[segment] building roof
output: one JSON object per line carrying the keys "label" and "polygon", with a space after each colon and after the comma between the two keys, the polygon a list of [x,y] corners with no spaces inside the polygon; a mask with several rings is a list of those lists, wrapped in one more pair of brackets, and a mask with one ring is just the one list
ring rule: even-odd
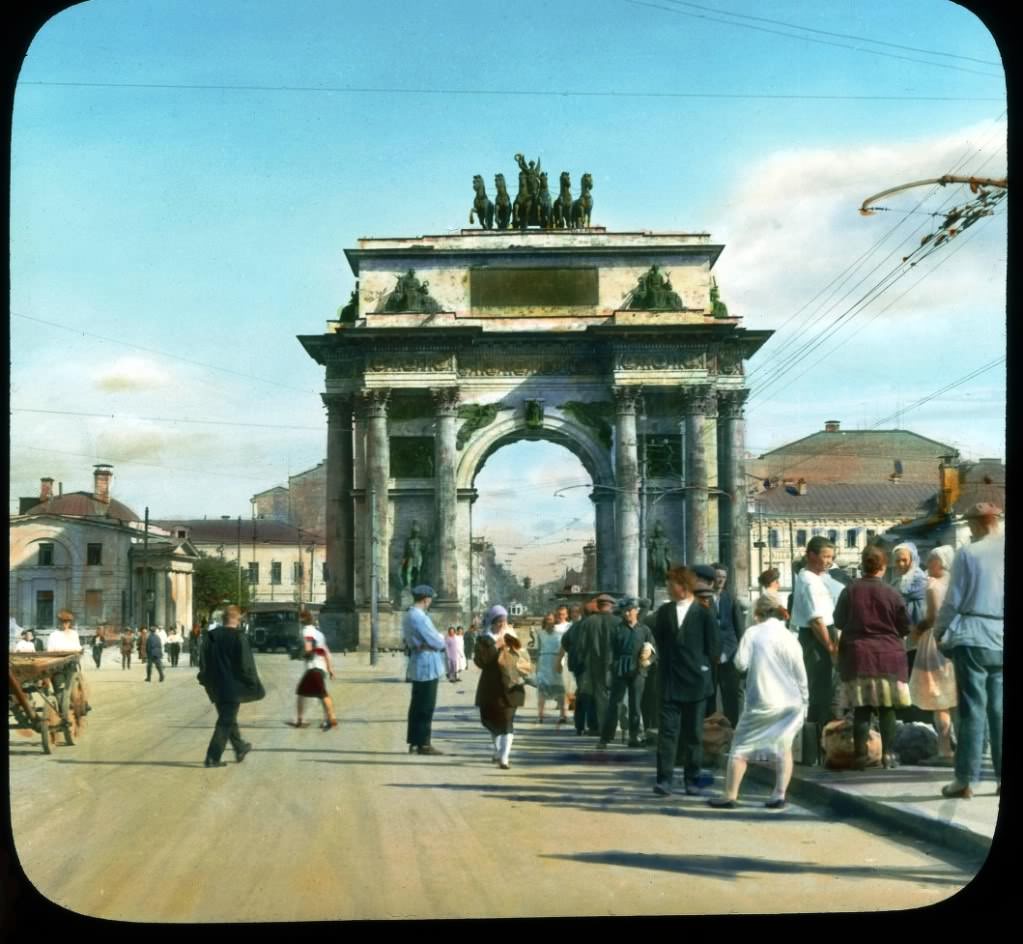
{"label": "building roof", "polygon": [[805,495],[792,494],[784,485],[769,489],[756,495],[756,513],[766,515],[807,516],[821,517],[836,516],[914,517],[927,507],[929,500],[935,496],[936,490],[933,485],[908,482],[883,482],[875,484],[809,484]]}
{"label": "building roof", "polygon": [[252,496],[252,500],[268,495],[270,495],[276,492],[289,492],[287,487],[278,485],[259,492]]}
{"label": "building roof", "polygon": [[958,454],[955,448],[907,430],[853,430],[819,431],[765,453],[760,458],[764,459],[792,455],[812,455],[874,457],[935,457]]}
{"label": "building roof", "polygon": [[30,515],[46,514],[63,516],[108,518],[128,522],[139,522],[139,517],[130,508],[115,499],[104,502],[97,499],[93,493],[78,491],[53,497],[26,510],[23,514]]}
{"label": "building roof", "polygon": [[[282,545],[316,544],[324,545],[326,540],[320,532],[310,529],[300,529],[287,523],[265,519],[247,520],[242,518],[241,544],[251,546],[252,542]],[[235,544],[238,539],[238,518],[230,519],[164,519],[150,522],[175,534],[177,530],[186,530],[188,539],[193,545],[220,544]]]}
{"label": "building roof", "polygon": [[953,506],[953,511],[960,516],[973,505],[979,502],[991,502],[1005,511],[1006,491],[1006,466],[998,459],[982,459],[975,463],[960,463],[960,494]]}

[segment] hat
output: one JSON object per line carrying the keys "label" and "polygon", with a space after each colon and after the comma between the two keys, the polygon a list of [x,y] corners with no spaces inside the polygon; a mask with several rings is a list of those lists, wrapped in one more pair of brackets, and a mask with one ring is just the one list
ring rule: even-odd
{"label": "hat", "polygon": [[484,625],[489,627],[491,625],[499,618],[507,618],[508,614],[506,609],[502,605],[495,604],[487,611],[484,617]]}
{"label": "hat", "polygon": [[978,502],[967,509],[964,516],[968,519],[1001,516],[1003,510],[991,502]]}
{"label": "hat", "polygon": [[432,598],[436,595],[434,590],[430,585],[422,584],[412,588],[411,592],[415,601],[428,597]]}
{"label": "hat", "polygon": [[633,597],[624,597],[618,604],[618,608],[623,611],[631,609],[639,609],[641,605],[640,601]]}
{"label": "hat", "polygon": [[602,593],[595,598],[595,602],[599,604],[602,603],[610,603],[613,605],[618,602],[610,595],[606,593]]}
{"label": "hat", "polygon": [[696,565],[692,568],[693,573],[699,578],[708,582],[714,582],[716,578],[716,571],[709,565],[702,564]]}

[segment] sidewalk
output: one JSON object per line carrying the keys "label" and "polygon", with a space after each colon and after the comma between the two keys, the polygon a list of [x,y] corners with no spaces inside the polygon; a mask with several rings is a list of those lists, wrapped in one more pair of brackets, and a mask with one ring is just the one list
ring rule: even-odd
{"label": "sidewalk", "polygon": [[[862,771],[835,771],[822,767],[796,765],[789,791],[790,799],[812,804],[829,806],[839,815],[863,817],[890,828],[943,845],[958,852],[987,856],[995,830],[1000,798],[995,795],[996,782],[990,762],[985,760],[983,780],[971,800],[947,799],[941,795],[941,787],[955,779],[950,767],[903,766],[893,770],[872,768]],[[773,783],[774,771],[768,767],[750,764],[748,775],[762,782]]]}

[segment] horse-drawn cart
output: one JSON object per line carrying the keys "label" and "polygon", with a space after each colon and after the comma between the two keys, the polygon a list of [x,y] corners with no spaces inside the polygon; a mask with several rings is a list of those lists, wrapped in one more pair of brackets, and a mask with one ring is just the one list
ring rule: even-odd
{"label": "horse-drawn cart", "polygon": [[73,745],[87,708],[80,664],[80,652],[47,652],[43,653],[10,653],[9,658],[9,700],[10,730],[32,730],[39,734],[44,753],[49,754],[57,735],[63,733],[65,744]]}

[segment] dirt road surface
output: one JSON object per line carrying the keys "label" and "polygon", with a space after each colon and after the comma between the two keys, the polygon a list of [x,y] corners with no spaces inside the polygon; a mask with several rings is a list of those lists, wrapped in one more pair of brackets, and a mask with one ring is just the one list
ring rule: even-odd
{"label": "dirt road surface", "polygon": [[[796,804],[779,813],[763,809],[764,788],[748,782],[740,810],[715,812],[699,798],[653,796],[653,753],[619,747],[600,754],[571,728],[537,724],[533,701],[520,712],[510,771],[497,770],[474,708],[475,668],[454,684],[441,680],[433,738],[444,757],[409,756],[404,727],[409,694],[400,657],[384,654],[375,669],[364,654],[335,657],[340,676],[331,685],[342,724],[334,731],[288,728],[300,666],[282,655],[256,656],[268,697],[240,710],[242,732],[256,747],[240,765],[228,748],[226,768],[206,769],[202,764],[215,713],[189,667],[168,668],[166,683],[146,683],[142,666],[122,671],[111,648],[100,670],[88,669],[94,708],[78,744],[44,756],[36,740],[10,733],[13,832],[20,863],[35,887],[50,900],[81,914],[138,922],[224,922],[412,918],[772,913],[915,908],[943,900],[968,883],[981,864],[853,821],[838,822]],[[319,704],[309,702],[309,720],[320,720]]]}

